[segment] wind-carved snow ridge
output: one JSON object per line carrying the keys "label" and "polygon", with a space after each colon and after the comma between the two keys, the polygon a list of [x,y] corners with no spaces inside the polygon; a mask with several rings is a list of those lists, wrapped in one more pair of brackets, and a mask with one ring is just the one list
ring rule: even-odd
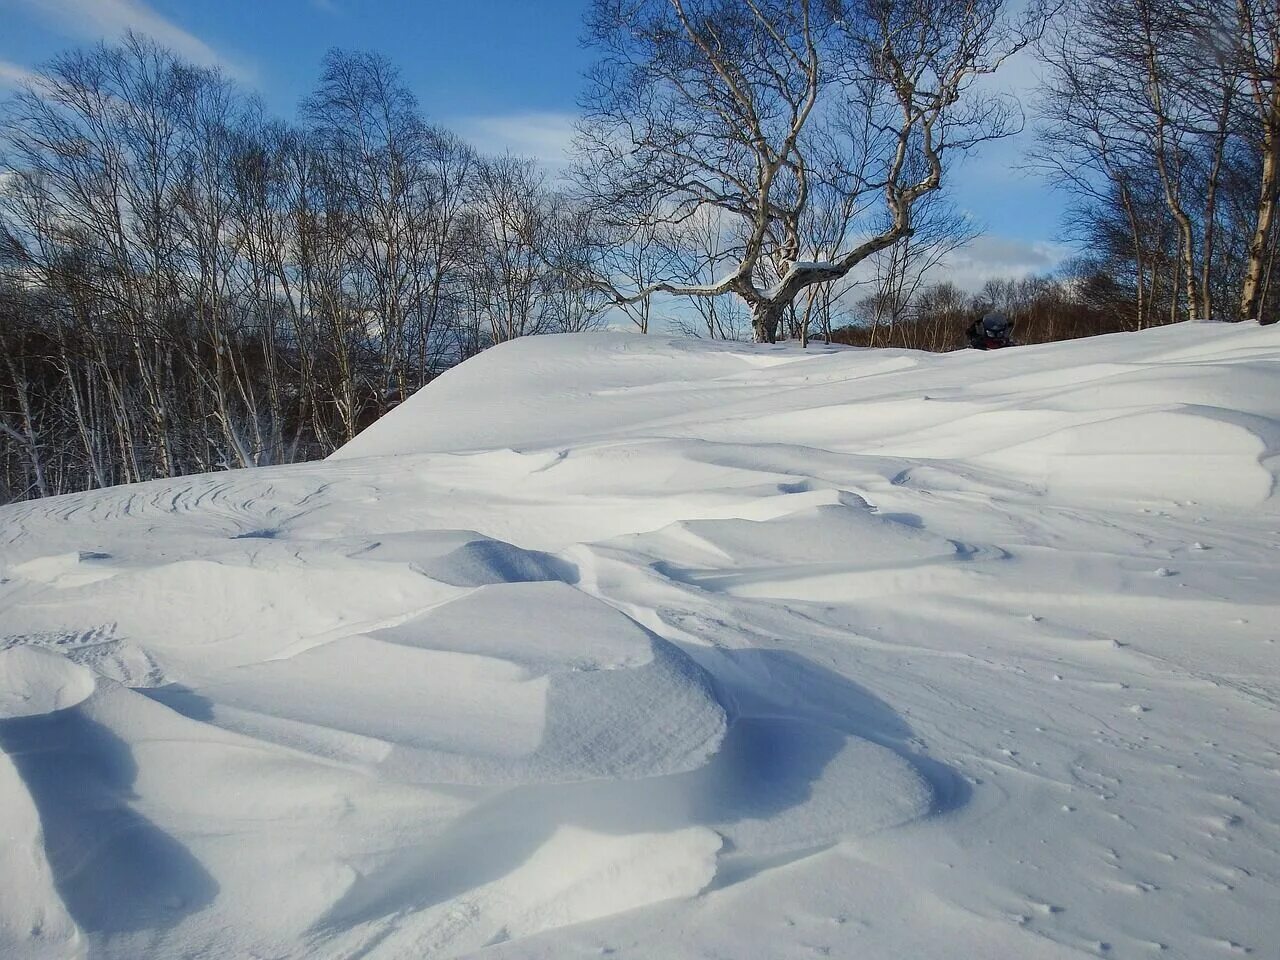
{"label": "wind-carved snow ridge", "polygon": [[1280,936],[1272,907],[1280,890],[1279,694],[1274,629],[1280,556],[1280,339],[1272,328],[1199,324],[1016,350],[945,355],[603,335],[534,338],[494,348],[448,373],[325,462],[135,485],[0,508],[0,957],[25,958],[310,957],[908,957],[1263,957]]}

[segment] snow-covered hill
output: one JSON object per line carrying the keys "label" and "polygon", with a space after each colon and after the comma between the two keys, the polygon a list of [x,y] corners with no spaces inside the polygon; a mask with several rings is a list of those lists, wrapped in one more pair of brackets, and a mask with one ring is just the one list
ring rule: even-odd
{"label": "snow-covered hill", "polygon": [[1280,330],[1249,325],[1185,326],[983,355],[728,345],[616,334],[536,338],[498,347],[451,371],[324,463],[182,478],[0,508],[0,957],[482,957],[986,958],[1275,956],[1280,936],[1280,629]]}

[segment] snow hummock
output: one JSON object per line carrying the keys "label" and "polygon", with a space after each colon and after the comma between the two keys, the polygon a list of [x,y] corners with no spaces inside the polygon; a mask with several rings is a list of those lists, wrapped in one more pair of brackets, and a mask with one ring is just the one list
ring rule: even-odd
{"label": "snow hummock", "polygon": [[49,713],[73,707],[91,695],[95,687],[94,675],[91,670],[40,646],[16,645],[0,652],[0,720]]}
{"label": "snow hummock", "polygon": [[1280,933],[1273,907],[1280,892],[1280,687],[1274,629],[1280,598],[1280,333],[1253,325],[1215,323],[979,354],[761,346],[611,334],[532,338],[489,350],[445,375],[323,463],[186,477],[0,508],[0,956],[22,958],[608,956],[1020,958],[1268,955]]}

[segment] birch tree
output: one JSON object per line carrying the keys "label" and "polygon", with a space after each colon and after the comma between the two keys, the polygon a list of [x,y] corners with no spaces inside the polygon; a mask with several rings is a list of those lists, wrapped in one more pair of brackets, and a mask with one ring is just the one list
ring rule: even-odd
{"label": "birch tree", "polygon": [[[581,185],[594,203],[610,206],[660,201],[664,216],[677,221],[709,206],[736,220],[739,252],[727,273],[712,283],[691,285],[665,279],[638,289],[620,289],[607,277],[616,303],[635,302],[655,292],[694,297],[734,294],[749,308],[756,340],[773,341],[789,305],[808,287],[838,280],[868,258],[911,234],[915,204],[940,188],[950,159],[984,141],[1006,135],[1016,127],[1016,106],[982,90],[979,80],[1033,40],[1043,26],[1044,10],[1037,2],[1014,23],[999,0],[593,0],[587,20],[587,38],[600,54],[583,105]],[[835,184],[848,198],[877,198],[845,246],[820,260],[805,226],[817,183]]]}

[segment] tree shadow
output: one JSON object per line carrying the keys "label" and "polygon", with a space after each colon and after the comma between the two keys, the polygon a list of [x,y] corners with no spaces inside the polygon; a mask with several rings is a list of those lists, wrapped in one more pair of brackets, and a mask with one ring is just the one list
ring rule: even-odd
{"label": "tree shadow", "polygon": [[0,720],[0,749],[11,758],[38,811],[46,853],[58,891],[74,921],[85,934],[112,934],[166,928],[209,905],[219,892],[219,885],[187,847],[130,807],[138,768],[128,745],[105,726],[87,716],[80,705],[51,713]]}

